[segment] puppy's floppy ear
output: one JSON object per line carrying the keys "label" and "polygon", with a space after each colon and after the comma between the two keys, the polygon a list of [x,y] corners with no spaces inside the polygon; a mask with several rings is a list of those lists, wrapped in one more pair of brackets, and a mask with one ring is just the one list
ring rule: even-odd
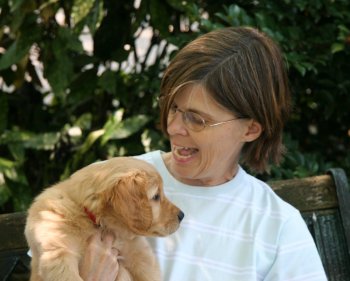
{"label": "puppy's floppy ear", "polygon": [[150,228],[153,218],[151,206],[146,191],[148,181],[147,174],[143,171],[134,171],[121,176],[111,191],[111,194],[106,194],[109,198],[109,202],[113,207],[113,208],[120,217],[124,224],[137,234],[141,234],[145,231]]}

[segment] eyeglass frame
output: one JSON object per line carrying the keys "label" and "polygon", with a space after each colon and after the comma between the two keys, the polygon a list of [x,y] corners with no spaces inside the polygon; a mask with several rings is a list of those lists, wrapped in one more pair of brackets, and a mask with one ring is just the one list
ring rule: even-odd
{"label": "eyeglass frame", "polygon": [[[231,122],[237,120],[242,119],[246,119],[246,117],[237,117],[229,120],[217,122],[212,124],[207,124],[207,121],[198,113],[192,111],[182,110],[177,107],[176,108],[172,108],[175,106],[171,105],[168,112],[168,117],[169,119],[171,113],[174,117],[176,113],[179,112],[182,114],[182,120],[185,125],[189,130],[197,132],[203,131],[205,128],[209,127],[213,127]],[[202,126],[201,129],[197,130],[194,129],[189,127],[188,123],[189,123],[188,118],[185,117],[186,113],[194,114],[200,118],[202,122]]]}

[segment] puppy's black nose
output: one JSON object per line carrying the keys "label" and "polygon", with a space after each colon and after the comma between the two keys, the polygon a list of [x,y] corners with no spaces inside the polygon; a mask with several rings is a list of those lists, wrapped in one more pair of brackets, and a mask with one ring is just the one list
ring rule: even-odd
{"label": "puppy's black nose", "polygon": [[182,221],[184,217],[184,213],[181,211],[179,211],[178,216],[178,217],[180,223]]}

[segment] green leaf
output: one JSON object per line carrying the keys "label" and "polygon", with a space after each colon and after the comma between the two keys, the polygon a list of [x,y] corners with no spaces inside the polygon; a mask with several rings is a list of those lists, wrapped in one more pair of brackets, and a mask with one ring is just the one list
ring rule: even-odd
{"label": "green leaf", "polygon": [[103,145],[108,141],[112,139],[116,140],[121,139],[125,139],[129,137],[137,132],[143,127],[150,121],[150,117],[145,115],[138,115],[131,117],[119,122],[112,122],[107,125],[105,134],[103,136],[101,143]]}
{"label": "green leaf", "polygon": [[99,1],[89,0],[74,0],[73,3],[71,16],[75,24],[78,24],[83,18],[87,16],[94,5],[94,2],[98,2]]}
{"label": "green leaf", "polygon": [[109,70],[107,70],[103,72],[103,73],[99,78],[98,84],[101,88],[107,92],[111,93],[115,93],[117,84],[116,81],[116,76],[117,76],[116,72]]}
{"label": "green leaf", "polygon": [[82,114],[74,123],[75,126],[78,126],[84,130],[89,130],[91,129],[92,115],[90,112],[89,112]]}
{"label": "green leaf", "polygon": [[62,55],[67,55],[67,51],[74,51],[78,53],[84,52],[83,51],[82,43],[77,36],[77,35],[73,33],[71,29],[65,28],[59,28],[58,33],[57,32],[58,37],[57,44],[54,44],[54,50],[56,57],[58,57]]}
{"label": "green leaf", "polygon": [[0,171],[4,172],[5,170],[12,169],[15,167],[15,162],[7,159],[5,158],[0,157]]}
{"label": "green leaf", "polygon": [[13,182],[20,184],[27,185],[28,185],[28,182],[26,177],[24,173],[19,169],[9,169],[5,171],[4,172],[5,176]]}
{"label": "green leaf", "polygon": [[0,140],[0,144],[16,144],[21,143],[25,148],[29,148],[37,150],[52,150],[59,139],[60,133],[56,132],[52,133],[41,133],[37,134],[29,132],[19,131],[6,131],[2,136]]}
{"label": "green leaf", "polygon": [[295,64],[294,65],[294,66],[302,76],[305,76],[306,70],[306,68],[302,65],[297,63]]}
{"label": "green leaf", "polygon": [[25,1],[29,1],[27,0],[12,0],[14,1],[9,1],[11,9],[11,12],[14,12],[19,9],[23,2],[24,3]]}
{"label": "green leaf", "polygon": [[[29,25],[29,21],[32,24],[34,24],[37,17],[33,12],[36,8],[36,1],[32,0],[26,0],[28,1],[20,0],[15,0],[17,1],[12,1],[11,11],[12,15],[12,19],[10,27],[11,31],[11,32],[15,34],[19,32],[21,33],[25,33],[25,28],[26,30]],[[29,33],[33,33],[32,29]]]}
{"label": "green leaf", "polygon": [[30,139],[24,143],[25,147],[34,149],[39,150],[53,150],[56,143],[59,141],[60,133],[56,132],[52,133],[45,133],[32,135]]}
{"label": "green leaf", "polygon": [[45,1],[40,5],[39,10],[41,10],[48,7],[49,6],[56,3],[60,1],[61,0],[47,0]]}
{"label": "green leaf", "polygon": [[54,93],[58,95],[63,95],[63,94],[69,83],[73,75],[73,65],[71,60],[67,55],[63,55],[62,57],[58,59],[58,58],[54,60],[49,63],[47,63],[47,67],[45,68],[44,73],[45,76],[49,82],[51,87],[52,87]]}
{"label": "green leaf", "polygon": [[22,42],[18,41],[20,40],[16,40],[9,48],[5,53],[0,59],[0,70],[1,70],[5,69],[21,60],[28,52],[33,43],[32,41]]}
{"label": "green leaf", "polygon": [[6,51],[3,56],[0,57],[0,70],[6,69],[12,65],[18,63],[23,57],[27,55],[32,45],[39,39],[41,35],[40,31],[35,23],[36,17],[34,16],[29,16],[23,24],[24,26],[19,35]]}
{"label": "green leaf", "polygon": [[97,140],[103,135],[105,131],[104,129],[99,129],[101,130],[97,130],[90,132],[88,136],[83,144],[80,148],[78,154],[81,156],[88,151]]}
{"label": "green leaf", "polygon": [[11,193],[9,189],[4,180],[4,176],[1,172],[0,174],[0,206],[1,206],[7,202],[11,197]]}
{"label": "green leaf", "polygon": [[345,49],[345,45],[341,43],[333,43],[331,47],[331,50],[332,54],[342,51]]}
{"label": "green leaf", "polygon": [[103,15],[103,1],[97,0],[90,0],[86,1],[82,0],[75,0],[72,10],[72,17],[75,23],[75,28],[74,26],[75,31],[80,34],[81,30],[86,26],[88,27],[91,34],[93,35],[101,22]]}
{"label": "green leaf", "polygon": [[249,17],[246,11],[237,5],[231,5],[228,7],[224,6],[225,10],[225,14],[221,13],[215,13],[215,15],[227,23],[232,26],[251,25],[253,24],[253,18]]}
{"label": "green leaf", "polygon": [[24,146],[19,143],[15,143],[17,144],[9,144],[8,147],[10,151],[12,156],[17,162],[18,163],[23,163],[25,160],[25,151]]}
{"label": "green leaf", "polygon": [[103,135],[105,131],[104,129],[99,129],[101,130],[97,130],[90,132],[88,136],[77,152],[74,154],[73,159],[67,163],[64,171],[60,178],[62,180],[68,177],[74,171],[78,168],[81,160],[86,158],[86,154],[97,140]]}
{"label": "green leaf", "polygon": [[72,52],[80,53],[83,52],[82,45],[78,38],[72,31],[67,28],[60,27],[57,34],[57,38],[45,47],[49,50],[47,50],[47,54],[45,62],[47,67],[44,70],[44,75],[48,80],[54,92],[62,96],[65,90],[74,77],[74,73],[72,57]]}

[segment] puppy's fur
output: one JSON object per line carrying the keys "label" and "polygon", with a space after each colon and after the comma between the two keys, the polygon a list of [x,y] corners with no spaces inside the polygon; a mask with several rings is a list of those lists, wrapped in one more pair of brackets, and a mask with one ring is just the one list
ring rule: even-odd
{"label": "puppy's fur", "polygon": [[73,174],[70,178],[44,190],[35,200],[29,210],[25,230],[25,235],[32,252],[31,281],[47,280],[54,281],[83,280],[78,273],[79,264],[86,248],[88,238],[100,228],[114,234],[115,240],[113,246],[123,258],[119,260],[119,272],[116,280],[151,281],[157,281],[161,279],[158,265],[150,247],[147,243],[144,236],[166,236],[177,230],[184,214],[164,196],[161,177],[151,165],[143,161],[128,157],[117,157],[109,160],[89,165]]}

